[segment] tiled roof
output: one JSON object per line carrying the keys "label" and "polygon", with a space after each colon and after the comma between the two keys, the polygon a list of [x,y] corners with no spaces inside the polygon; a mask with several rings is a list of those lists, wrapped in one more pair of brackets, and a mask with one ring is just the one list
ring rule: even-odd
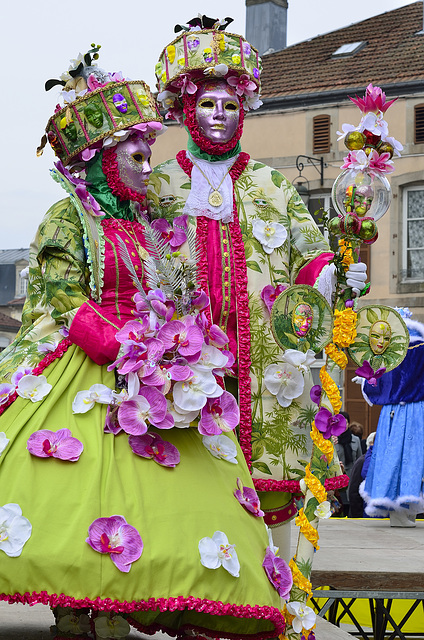
{"label": "tiled roof", "polygon": [[0,312],[0,327],[3,331],[8,329],[17,331],[20,327],[21,326],[21,322],[5,314]]}
{"label": "tiled roof", "polygon": [[[416,35],[423,27],[423,2],[413,3],[295,45],[263,57],[262,98],[273,98],[315,94],[340,90],[364,88],[371,82],[384,88],[388,85],[392,85],[422,81],[424,90],[424,34]],[[333,58],[333,53],[342,45],[366,40],[367,45],[351,57]]]}
{"label": "tiled roof", "polygon": [[29,248],[21,248],[19,249],[6,249],[0,250],[0,264],[13,264],[20,260],[24,260],[29,261]]}

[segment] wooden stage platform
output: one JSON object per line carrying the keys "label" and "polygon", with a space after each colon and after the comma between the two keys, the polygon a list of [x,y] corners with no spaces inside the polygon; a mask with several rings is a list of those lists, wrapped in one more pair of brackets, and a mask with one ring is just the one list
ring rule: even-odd
{"label": "wooden stage platform", "polygon": [[[322,599],[320,615],[327,614],[327,619],[336,624],[340,619],[356,626],[357,636],[366,640],[373,636],[377,640],[401,638],[403,640],[407,637],[402,630],[405,620],[393,620],[391,613],[392,601],[401,599],[412,600],[410,616],[419,606],[423,611],[421,618],[424,621],[424,521],[418,520],[415,528],[391,528],[389,519],[360,519],[330,518],[319,523],[319,549],[315,555],[313,563],[312,578],[314,597],[327,598],[326,604],[322,608]],[[374,615],[373,622],[374,630],[370,637],[362,628],[360,624],[349,613],[350,607],[346,603],[358,599],[368,599]],[[319,587],[330,587],[331,591],[323,592],[315,591]],[[293,525],[292,537],[295,544],[297,534]],[[389,623],[394,631],[386,630]]]}

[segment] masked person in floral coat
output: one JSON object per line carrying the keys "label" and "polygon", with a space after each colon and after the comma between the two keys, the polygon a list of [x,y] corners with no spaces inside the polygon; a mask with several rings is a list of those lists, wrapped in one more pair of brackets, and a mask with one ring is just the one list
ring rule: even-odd
{"label": "masked person in floral coat", "polygon": [[[146,181],[150,172],[150,146],[163,124],[146,84],[102,71],[93,62],[99,47],[95,47],[73,65],[66,79],[47,81],[46,88],[63,84],[62,101],[47,124],[46,136],[59,159],[52,174],[69,196],[52,206],[42,221],[30,250],[29,283],[21,332],[1,356],[0,416],[0,601],[45,604],[55,608],[57,638],[125,638],[131,625],[148,634],[161,630],[180,637],[202,633],[213,637],[274,638],[285,630],[279,599],[291,590],[291,574],[268,537],[250,475],[233,431],[240,419],[235,399],[218,383],[232,361],[225,335],[199,312],[208,302],[206,294],[197,288],[192,267],[172,258],[170,248],[150,225],[146,215]],[[190,240],[189,230],[179,229],[180,235]]]}
{"label": "masked person in floral coat", "polygon": [[[260,107],[259,95],[261,63],[256,50],[241,37],[224,31],[230,19],[219,22],[204,16],[190,21],[188,27],[176,26],[183,33],[164,49],[156,68],[160,92],[158,96],[169,117],[178,120],[188,131],[188,148],[154,169],[150,182],[151,213],[164,237],[172,237],[176,251],[186,252],[176,239],[179,227],[187,224],[196,230],[198,246],[198,264],[202,288],[209,293],[210,305],[206,313],[229,336],[229,349],[234,358],[232,372],[226,379],[227,388],[238,398],[241,416],[239,435],[241,445],[261,498],[266,522],[273,528],[274,537],[287,561],[289,554],[289,528],[280,526],[297,514],[293,496],[299,490],[299,480],[310,457],[309,430],[313,411],[307,370],[313,359],[309,353],[282,354],[271,333],[270,312],[276,297],[292,284],[318,284],[319,290],[331,298],[334,276],[333,266],[328,266],[332,253],[295,189],[280,172],[250,158],[240,146],[245,111]],[[364,265],[354,265],[361,273],[358,280],[352,270],[347,275],[350,285],[360,290],[365,283]]]}

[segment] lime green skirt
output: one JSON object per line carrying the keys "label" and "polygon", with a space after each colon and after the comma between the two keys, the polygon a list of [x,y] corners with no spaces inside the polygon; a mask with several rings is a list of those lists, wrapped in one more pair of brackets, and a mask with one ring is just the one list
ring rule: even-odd
{"label": "lime green skirt", "polygon": [[[42,401],[34,403],[19,397],[0,417],[0,428],[10,441],[0,458],[0,504],[17,503],[32,525],[32,532],[19,557],[9,557],[1,551],[0,600],[101,609],[127,613],[132,624],[141,630],[180,631],[191,628],[220,637],[276,637],[284,625],[279,608],[279,596],[268,580],[262,565],[268,541],[264,521],[246,512],[233,495],[238,476],[246,486],[253,486],[239,445],[236,464],[214,458],[202,444],[202,437],[195,428],[163,430],[160,435],[178,448],[182,461],[174,468],[164,468],[154,461],[135,456],[128,443],[128,436],[122,432],[116,436],[104,433],[106,406],[97,404],[88,413],[73,415],[71,406],[76,393],[98,382],[114,388],[114,374],[97,365],[75,345],[45,369],[44,374],[53,389]],[[86,542],[89,526],[96,518],[120,515],[140,533],[144,545],[141,557],[133,563],[128,573],[121,572],[113,563],[109,555],[96,552]],[[78,462],[33,457],[26,448],[28,437],[39,429],[56,430],[67,427],[85,446]],[[222,531],[235,546],[240,564],[240,577],[233,577],[224,568],[208,569],[201,564],[198,543],[203,537],[212,537],[215,531]]]}

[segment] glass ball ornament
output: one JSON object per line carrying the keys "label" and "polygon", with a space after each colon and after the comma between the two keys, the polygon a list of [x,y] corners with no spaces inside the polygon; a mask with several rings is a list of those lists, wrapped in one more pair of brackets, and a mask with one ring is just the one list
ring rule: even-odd
{"label": "glass ball ornament", "polygon": [[333,205],[337,213],[344,218],[347,214],[354,213],[360,218],[365,217],[377,220],[381,218],[387,211],[390,205],[392,196],[390,185],[388,179],[383,175],[376,175],[365,172],[349,169],[345,169],[336,179],[333,184],[332,193],[332,197]]}
{"label": "glass ball ornament", "polygon": [[350,150],[358,150],[362,149],[365,144],[366,140],[366,136],[362,132],[356,131],[350,131],[346,136],[344,142],[345,146]]}

